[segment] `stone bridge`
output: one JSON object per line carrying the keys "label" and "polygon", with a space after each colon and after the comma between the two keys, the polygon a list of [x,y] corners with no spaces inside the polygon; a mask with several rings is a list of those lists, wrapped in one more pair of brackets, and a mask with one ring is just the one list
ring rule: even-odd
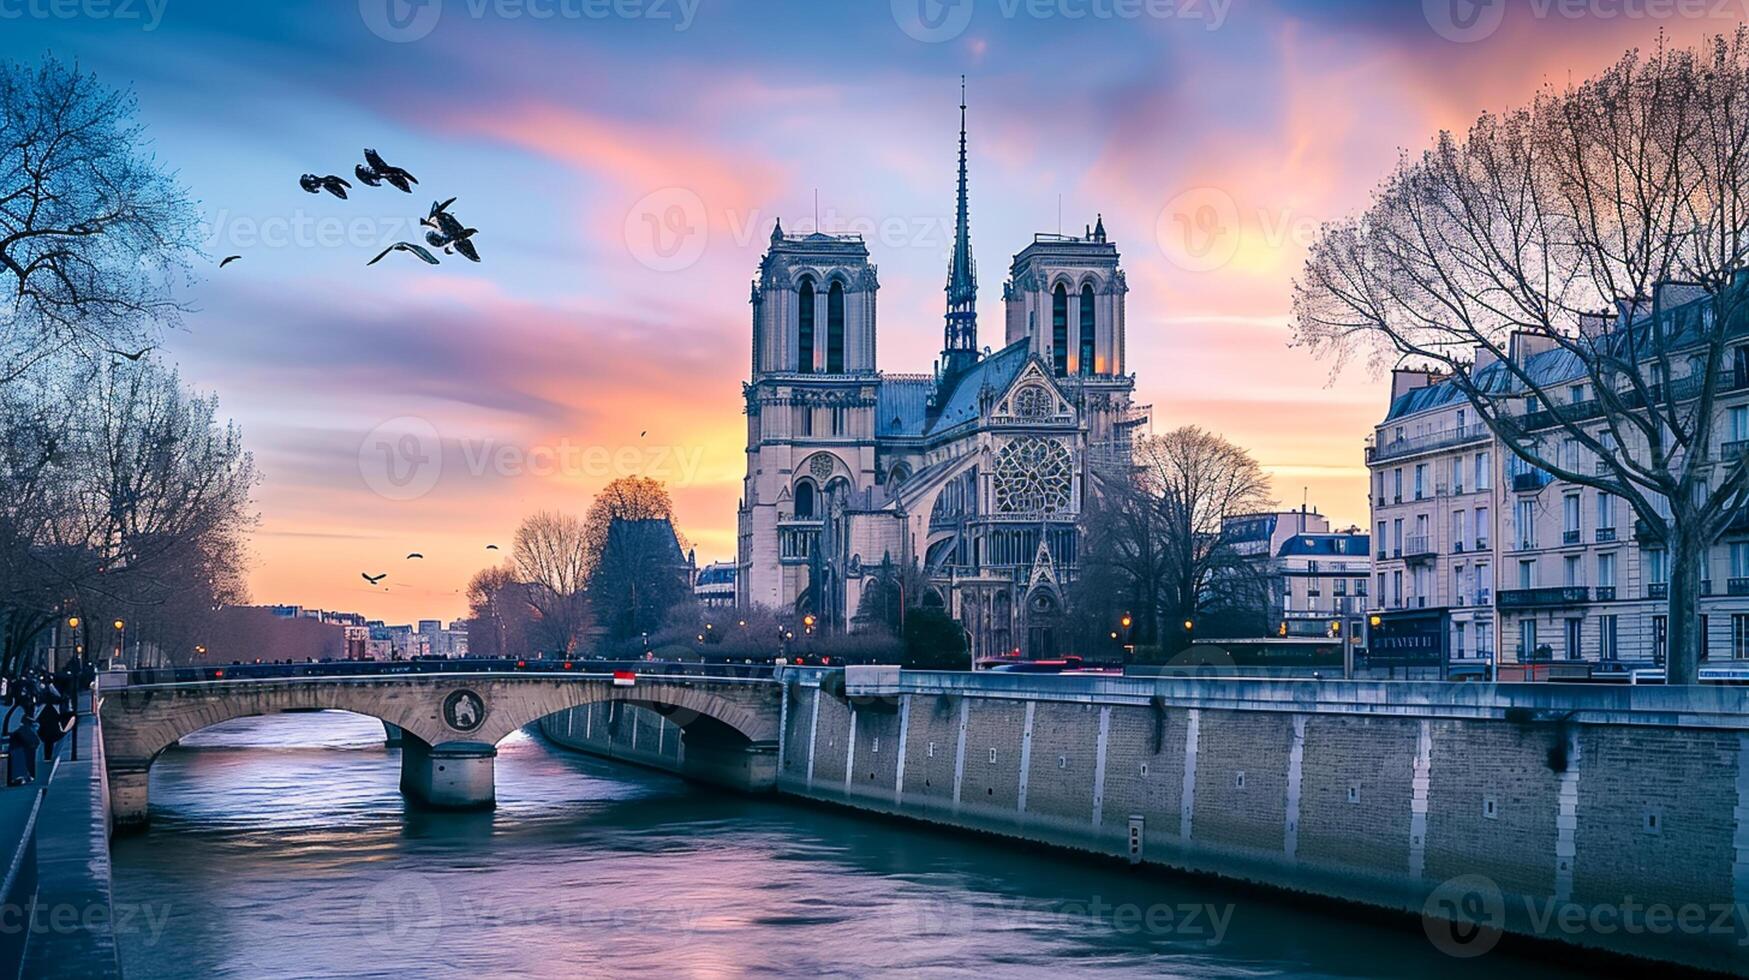
{"label": "stone bridge", "polygon": [[103,685],[100,710],[112,812],[117,827],[144,825],[148,818],[149,769],[159,754],[189,734],[234,718],[294,711],[337,709],[374,717],[402,732],[401,790],[413,800],[437,807],[480,808],[493,806],[495,744],[511,733],[554,712],[600,701],[621,701],[656,710],[682,728],[686,775],[746,790],[770,789],[775,779],[775,747],[779,735],[781,687],[769,678],[639,675],[629,686],[604,673],[513,673],[449,673],[376,676],[247,678],[154,684]]}

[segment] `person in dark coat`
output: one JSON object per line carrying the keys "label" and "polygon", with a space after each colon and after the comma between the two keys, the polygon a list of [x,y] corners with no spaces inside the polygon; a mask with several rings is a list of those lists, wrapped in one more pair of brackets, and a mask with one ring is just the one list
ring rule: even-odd
{"label": "person in dark coat", "polygon": [[36,720],[37,734],[42,744],[44,761],[52,760],[61,737],[65,734],[65,723],[69,720],[58,700],[49,700],[40,711]]}
{"label": "person in dark coat", "polygon": [[27,719],[25,723],[21,723],[8,737],[8,784],[14,786],[22,785],[32,782],[36,775],[36,750],[41,741]]}

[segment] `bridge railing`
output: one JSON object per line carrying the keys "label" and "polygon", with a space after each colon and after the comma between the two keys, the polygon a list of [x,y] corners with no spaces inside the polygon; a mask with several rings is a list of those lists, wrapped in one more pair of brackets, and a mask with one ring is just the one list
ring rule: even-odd
{"label": "bridge railing", "polygon": [[159,684],[311,677],[383,677],[432,674],[526,673],[596,675],[627,672],[639,674],[727,679],[738,678],[766,679],[773,676],[773,665],[676,661],[533,658],[459,658],[398,661],[312,661],[285,663],[256,663],[145,668],[106,672],[101,680],[104,689]]}

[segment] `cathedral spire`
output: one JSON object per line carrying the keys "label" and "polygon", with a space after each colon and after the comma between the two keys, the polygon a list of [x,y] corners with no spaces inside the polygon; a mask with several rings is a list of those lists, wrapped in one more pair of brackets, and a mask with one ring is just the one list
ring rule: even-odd
{"label": "cathedral spire", "polygon": [[962,74],[961,90],[955,236],[946,289],[947,304],[942,373],[945,380],[972,366],[977,360],[976,291],[975,264],[972,258],[969,234],[965,81]]}

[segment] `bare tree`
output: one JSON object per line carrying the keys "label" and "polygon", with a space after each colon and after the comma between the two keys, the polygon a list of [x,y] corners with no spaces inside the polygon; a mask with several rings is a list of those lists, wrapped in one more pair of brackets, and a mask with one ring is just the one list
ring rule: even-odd
{"label": "bare tree", "polygon": [[481,570],[470,580],[466,592],[470,608],[468,631],[470,655],[481,657],[525,657],[530,653],[529,636],[532,629],[534,610],[529,600],[528,590],[508,564]]}
{"label": "bare tree", "polygon": [[1247,451],[1215,434],[1191,425],[1137,443],[1134,454],[1135,468],[1122,479],[1106,478],[1101,500],[1095,505],[1086,563],[1116,569],[1135,602],[1133,643],[1169,646],[1172,637],[1184,637],[1180,624],[1228,614],[1256,603],[1257,564],[1234,549],[1227,519],[1272,507],[1267,476]]}
{"label": "bare tree", "polygon": [[38,65],[0,64],[0,298],[0,384],[11,381],[46,358],[69,349],[89,358],[127,346],[142,346],[149,331],[177,323],[182,309],[172,290],[197,248],[197,213],[180,186],[150,155],[131,94],[106,88],[91,75],[48,56]]}
{"label": "bare tree", "polygon": [[[1699,673],[1698,601],[1704,553],[1749,501],[1745,456],[1717,451],[1718,395],[1748,382],[1735,350],[1745,335],[1744,258],[1749,245],[1749,37],[1742,29],[1696,50],[1633,51],[1593,80],[1539,93],[1530,107],[1481,118],[1463,139],[1444,132],[1419,157],[1406,157],[1378,189],[1365,215],[1326,227],[1312,249],[1294,295],[1296,340],[1338,362],[1358,351],[1371,353],[1375,366],[1412,361],[1439,367],[1514,457],[1565,481],[1609,492],[1629,502],[1650,540],[1670,547],[1668,679],[1692,684]],[[1552,349],[1541,359],[1512,355],[1536,348]]]}
{"label": "bare tree", "polygon": [[606,551],[611,527],[615,520],[634,520],[671,518],[673,507],[671,498],[665,486],[654,478],[635,476],[615,478],[606,484],[593,500],[584,520],[586,528],[588,562],[591,569]]}
{"label": "bare tree", "polygon": [[57,616],[73,612],[92,625],[118,619],[155,623],[169,638],[178,625],[242,598],[245,539],[254,522],[250,498],[257,476],[236,425],[219,421],[216,400],[187,391],[176,374],[147,359],[95,368],[63,359],[33,371],[26,384],[8,385],[0,397],[0,570],[0,613],[7,622],[5,668],[15,670],[25,649]]}
{"label": "bare tree", "polygon": [[568,653],[574,650],[589,622],[587,594],[591,561],[584,523],[574,517],[556,512],[541,511],[525,519],[516,531],[512,559],[517,577],[527,588],[528,599],[539,614],[538,630],[541,642],[548,648]]}

